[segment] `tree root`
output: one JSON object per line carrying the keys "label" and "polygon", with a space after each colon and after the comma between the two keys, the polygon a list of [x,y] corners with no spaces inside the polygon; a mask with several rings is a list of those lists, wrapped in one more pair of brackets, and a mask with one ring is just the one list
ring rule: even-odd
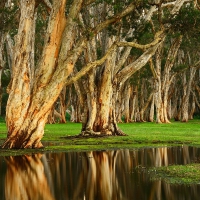
{"label": "tree root", "polygon": [[126,136],[126,135],[122,130],[118,129],[116,132],[116,135],[119,136]]}
{"label": "tree root", "polygon": [[120,136],[126,136],[126,134],[121,130],[119,129],[113,133],[111,131],[107,130],[105,130],[101,132],[95,132],[92,130],[83,131],[79,134],[74,136],[70,136],[62,137],[63,138],[92,138],[105,137]]}
{"label": "tree root", "polygon": [[25,141],[23,142],[25,143],[20,143],[19,141],[9,138],[7,138],[5,142],[2,144],[0,148],[3,149],[40,149],[44,148],[44,147],[40,141],[38,142],[33,143]]}

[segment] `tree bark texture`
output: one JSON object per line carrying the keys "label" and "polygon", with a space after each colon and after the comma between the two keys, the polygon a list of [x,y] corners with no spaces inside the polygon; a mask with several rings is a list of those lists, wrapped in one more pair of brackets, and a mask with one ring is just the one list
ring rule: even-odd
{"label": "tree bark texture", "polygon": [[[34,37],[32,29],[35,29],[35,1],[33,0],[28,1],[22,0],[20,2],[21,13],[20,22],[15,44],[14,56],[12,66],[12,81],[9,90],[9,97],[7,105],[7,110],[6,121],[8,129],[7,139],[2,146],[4,148],[38,148],[42,147],[41,140],[43,136],[45,123],[54,103],[58,97],[64,85],[65,76],[52,77],[53,72],[60,68],[58,60],[62,37],[66,22],[65,15],[65,0],[59,2],[54,2],[53,8],[50,16],[46,40],[40,62],[33,75],[34,63],[32,53],[34,46]],[[67,67],[63,70],[63,74],[69,73],[69,72],[73,66],[73,61],[65,64]],[[79,1],[73,4],[74,8],[80,7],[81,2]],[[69,34],[74,30],[70,30]],[[56,82],[54,78],[58,78]],[[77,10],[72,12],[78,12]]]}
{"label": "tree bark texture", "polygon": [[182,41],[182,36],[181,36],[178,38],[174,39],[168,53],[167,59],[164,67],[164,71],[162,73],[161,68],[161,63],[162,55],[161,48],[156,54],[156,72],[157,76],[156,87],[156,96],[155,94],[156,100],[156,119],[157,123],[170,123],[168,116],[168,104],[169,92],[170,86],[173,80],[174,76],[170,72],[174,64],[177,53],[179,48]]}

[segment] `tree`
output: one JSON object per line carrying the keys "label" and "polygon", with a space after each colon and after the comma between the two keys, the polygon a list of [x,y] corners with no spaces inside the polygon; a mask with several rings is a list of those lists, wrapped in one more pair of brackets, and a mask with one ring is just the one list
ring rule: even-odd
{"label": "tree", "polygon": [[[114,109],[115,103],[118,96],[118,91],[128,78],[136,71],[145,65],[152,56],[158,47],[163,31],[159,31],[155,36],[155,40],[147,45],[140,45],[134,42],[119,42],[115,36],[108,37],[108,45],[104,47],[103,55],[94,59],[88,59],[84,66],[74,75],[69,77],[79,57],[82,56],[84,51],[90,51],[94,39],[97,34],[104,34],[102,31],[111,24],[118,23],[124,17],[133,11],[138,11],[144,1],[134,1],[130,4],[126,3],[119,7],[115,7],[112,3],[118,2],[108,2],[109,11],[98,23],[90,27],[85,27],[80,18],[80,14],[91,5],[103,5],[107,1],[80,0],[72,1],[61,0],[59,1],[53,0],[52,4],[47,0],[19,0],[20,16],[18,31],[15,40],[12,63],[12,74],[11,81],[8,88],[9,96],[6,111],[6,122],[8,130],[7,138],[1,148],[39,148],[43,147],[41,140],[44,133],[44,126],[55,102],[59,96],[64,86],[74,82],[87,73],[95,67],[104,64],[104,68],[100,69],[102,73],[98,88],[98,108],[97,119],[92,109],[88,119],[85,111],[85,118],[83,132],[86,131],[92,132],[93,129],[98,132],[109,134],[123,134],[116,125]],[[41,48],[41,54],[36,63],[35,56],[35,41],[36,35],[35,30],[36,24],[36,20],[39,14],[38,9],[40,2],[44,4],[50,14],[44,38],[44,44]],[[115,58],[118,47],[129,46],[139,48],[143,50],[142,55],[119,71],[125,61],[117,63],[121,67],[115,71],[115,78],[111,73],[117,60]],[[186,0],[178,0],[167,4],[173,7],[172,13],[175,13]],[[89,79],[94,81],[92,75],[89,75]],[[159,10],[155,7],[154,13]]]}
{"label": "tree", "polygon": [[[142,67],[147,63],[149,59],[155,52],[159,45],[161,35],[156,36],[154,41],[146,45],[140,45],[136,43],[132,42],[117,42],[117,36],[109,36],[108,30],[102,37],[100,43],[103,43],[102,47],[102,51],[110,52],[110,48],[113,51],[107,58],[105,62],[101,68],[93,69],[88,73],[88,77],[86,81],[87,85],[85,94],[87,100],[84,107],[85,108],[83,122],[82,135],[124,135],[124,133],[118,128],[116,119],[115,110],[116,103],[119,97],[119,92],[121,88],[126,81],[131,75]],[[145,50],[142,54],[130,63],[128,64],[125,63],[130,53],[131,48],[128,46],[131,46]],[[89,57],[94,54],[90,53],[95,51],[97,45],[93,44],[89,44],[91,48],[87,56]],[[127,46],[123,51],[119,51],[115,43],[119,46]],[[91,60],[93,58],[96,56],[92,56]]]}
{"label": "tree", "polygon": [[[19,4],[21,13],[20,18],[18,32],[15,37],[15,41],[12,64],[12,78],[8,88],[9,94],[6,111],[6,122],[8,130],[7,138],[1,148],[42,148],[41,139],[44,133],[44,128],[46,121],[54,103],[58,97],[66,82],[66,78],[70,75],[78,58],[86,47],[87,41],[92,39],[95,35],[109,25],[115,22],[135,9],[134,3],[131,3],[118,13],[106,19],[91,30],[87,30],[83,33],[81,38],[76,38],[76,32],[79,27],[78,15],[83,7],[86,7],[91,1],[76,0],[71,4],[69,1],[66,9],[66,0],[56,1],[57,0],[52,1],[52,6],[48,0],[42,1],[50,10],[50,14],[42,51],[40,58],[36,66],[34,58],[35,29],[37,14],[37,8],[40,1],[30,0],[20,0]],[[86,65],[76,77],[78,78],[80,74],[85,74],[88,70],[102,62],[107,57],[103,57],[102,60],[93,62]],[[67,19],[65,15],[65,11],[67,15]]]}
{"label": "tree", "polygon": [[[108,51],[116,42],[118,46],[123,47],[123,46],[127,47],[120,51],[116,48],[113,51],[107,58],[101,69],[95,69],[91,70],[85,82],[87,83],[85,95],[87,100],[84,107],[85,108],[83,122],[82,135],[124,135],[124,133],[118,128],[117,124],[116,113],[116,102],[119,101],[120,90],[121,90],[124,84],[135,72],[145,66],[148,61],[154,54],[158,48],[163,48],[160,45],[160,40],[165,38],[165,27],[160,32],[159,28],[155,34],[155,39],[152,43],[145,45],[141,45],[134,42],[126,42],[128,41],[118,42],[117,40],[122,38],[123,33],[123,29],[122,27],[122,31],[118,29],[117,33],[121,33],[118,35],[109,35],[109,31],[105,32],[104,33],[103,37],[99,43],[103,44],[102,51]],[[144,50],[140,55],[134,58],[131,63],[127,63],[126,61],[129,55],[132,47]],[[92,54],[99,45],[92,43],[94,44],[89,44],[91,49],[90,49],[88,57],[92,55],[92,58],[94,58],[96,54]],[[177,12],[180,8],[177,4],[181,2],[172,2],[176,4],[171,11],[171,15]],[[143,113],[150,101],[154,94],[152,94],[141,112],[141,116],[143,117]],[[145,21],[150,21],[151,17],[147,17],[150,12],[151,14],[151,8],[144,17]],[[144,30],[145,25],[139,22],[138,27],[142,30]],[[137,16],[132,23],[136,23],[138,21],[144,21]],[[171,4],[163,5],[164,8],[173,5]],[[136,31],[132,34],[138,34]],[[141,11],[142,11],[146,8],[142,8]],[[154,12],[159,10],[155,9]],[[120,25],[123,27],[123,23]],[[104,12],[108,12],[107,10]]]}

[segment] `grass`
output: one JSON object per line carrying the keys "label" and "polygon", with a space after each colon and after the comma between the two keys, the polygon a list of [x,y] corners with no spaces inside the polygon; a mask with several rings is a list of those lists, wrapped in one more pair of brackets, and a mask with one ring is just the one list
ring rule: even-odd
{"label": "grass", "polygon": [[152,174],[152,179],[155,180],[162,179],[171,184],[200,184],[200,164],[199,164],[193,163],[195,164],[181,165],[171,166],[154,168],[150,170],[151,176]]}
{"label": "grass", "polygon": [[[42,141],[46,146],[45,150],[94,150],[98,149],[121,148],[134,148],[152,146],[165,146],[180,145],[185,144],[193,146],[200,146],[200,120],[192,120],[187,123],[175,122],[170,123],[172,124],[159,124],[147,122],[145,123],[123,123],[118,125],[128,136],[120,137],[116,136],[112,137],[92,138],[67,138],[67,136],[74,136],[80,133],[81,127],[80,123],[54,124],[47,124],[45,128],[45,133]],[[0,122],[0,145],[6,137],[6,127],[4,122]]]}
{"label": "grass", "polygon": [[[74,136],[80,133],[81,128],[81,124],[77,123],[57,124],[47,124],[45,128],[45,134],[42,140],[43,144],[45,145],[45,149],[39,150],[1,150],[0,155],[15,155],[42,152],[75,151],[83,151],[94,150],[127,148],[132,149],[146,147],[164,146],[183,145],[195,146],[200,147],[200,120],[196,119],[197,120],[192,120],[187,123],[177,122],[173,122],[170,124],[160,124],[145,122],[147,123],[137,123],[119,124],[119,126],[128,136],[120,137],[117,136],[113,137],[89,138],[70,138],[66,136]],[[198,177],[200,177],[200,164],[191,164],[193,165],[179,166],[172,166],[166,167],[156,168],[156,177],[154,173],[154,178],[163,178],[167,181],[171,183],[199,183]],[[1,121],[0,124],[0,145],[5,140],[6,136],[6,127],[5,122]]]}
{"label": "grass", "polygon": [[[81,124],[67,123],[69,124],[62,124],[46,125],[45,130],[45,135],[42,141],[49,141],[47,149],[53,149],[60,148],[63,150],[94,150],[98,149],[121,148],[134,148],[150,146],[157,146],[186,144],[196,146],[200,146],[200,120],[193,120],[187,123],[175,122],[168,124],[144,123],[139,123],[119,124],[119,127],[128,135],[124,137],[105,137],[101,138],[67,139],[66,136],[72,136],[76,135],[80,132],[81,128]],[[58,143],[54,146],[54,142]]]}

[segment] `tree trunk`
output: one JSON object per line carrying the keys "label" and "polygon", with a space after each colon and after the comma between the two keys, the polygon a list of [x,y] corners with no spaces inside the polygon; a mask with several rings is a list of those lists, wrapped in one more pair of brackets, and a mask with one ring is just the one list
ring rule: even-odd
{"label": "tree trunk", "polygon": [[151,93],[148,98],[144,105],[141,107],[140,114],[140,118],[141,122],[142,122],[146,121],[144,119],[144,113],[147,108],[153,99],[153,95],[155,95],[153,93],[155,92],[151,92]]}
{"label": "tree trunk", "polygon": [[61,92],[59,96],[59,102],[58,107],[56,111],[58,112],[60,116],[59,123],[66,123],[66,87],[64,87]]}
{"label": "tree trunk", "polygon": [[[84,2],[83,0],[77,0],[72,2],[69,9],[66,9],[66,0],[52,1],[52,7],[47,29],[42,53],[37,67],[34,63],[34,35],[36,19],[36,6],[42,1],[30,0],[20,0],[20,8],[21,12],[18,33],[16,37],[13,54],[12,69],[12,79],[8,88],[9,94],[6,111],[6,120],[8,132],[6,141],[3,143],[2,148],[42,148],[41,139],[44,133],[44,127],[53,105],[57,99],[64,86],[75,81],[97,65],[101,65],[107,60],[105,71],[99,70],[100,79],[98,87],[101,89],[97,91],[95,98],[91,98],[89,109],[96,101],[98,113],[95,115],[92,109],[90,112],[91,116],[97,117],[88,120],[95,121],[92,126],[93,130],[99,132],[109,134],[124,134],[117,128],[115,117],[115,106],[113,98],[116,100],[118,92],[125,81],[134,73],[145,65],[155,52],[159,45],[161,38],[160,33],[150,45],[139,45],[145,51],[136,61],[125,67],[119,72],[120,67],[122,67],[125,61],[118,65],[117,70],[114,74],[115,58],[115,50],[119,44],[113,44],[109,52],[106,47],[106,55],[95,62],[88,63],[74,76],[69,79],[67,79],[73,70],[74,66],[84,49],[87,49],[87,42],[91,40],[97,34],[110,24],[120,21],[120,19],[136,9],[135,3],[133,2],[118,14],[103,20],[102,22],[88,30],[84,30],[78,37],[79,26],[84,29],[77,21],[77,17],[80,12]],[[91,128],[91,123],[86,124],[86,131]],[[66,20],[65,13],[69,14]],[[94,86],[91,90],[96,88]]]}
{"label": "tree trunk", "polygon": [[116,119],[118,123],[122,123],[123,121],[122,122],[122,117],[123,105],[124,107],[122,100],[122,94],[123,96],[122,92],[124,91],[119,91],[118,98],[116,99],[115,106],[115,111]]}
{"label": "tree trunk", "polygon": [[156,96],[157,96],[156,100],[157,122],[160,123],[170,123],[168,116],[168,108],[169,92],[170,86],[172,82],[175,75],[171,75],[170,72],[174,64],[177,53],[179,48],[182,41],[182,36],[181,36],[178,38],[174,39],[168,52],[167,59],[164,67],[164,71],[162,74],[161,69],[161,58],[159,54],[161,53],[161,49],[160,52],[157,52],[156,63],[157,80],[156,85]]}
{"label": "tree trunk", "polygon": [[130,115],[130,109],[129,111],[130,105],[129,107],[130,101],[130,91],[131,93],[130,88],[129,80],[127,80],[125,84],[124,93],[123,91],[124,106],[124,113],[123,111],[124,115],[124,122],[126,123],[130,122],[130,117],[129,119]]}
{"label": "tree trunk", "polygon": [[156,90],[155,95],[156,114],[156,122],[158,123],[162,123],[164,121],[163,118],[163,112],[162,108],[163,106],[162,102],[162,98],[161,94],[162,96],[161,83],[161,55],[163,44],[162,42],[162,44],[158,49],[155,55],[156,65],[155,63],[156,69],[156,76],[157,74],[155,85]]}
{"label": "tree trunk", "polygon": [[20,22],[18,32],[15,43],[15,52],[12,65],[12,78],[9,90],[9,97],[6,110],[6,120],[8,131],[7,138],[1,147],[6,148],[38,148],[43,147],[41,143],[41,139],[43,136],[45,123],[53,105],[62,89],[62,83],[59,85],[54,84],[52,85],[50,81],[51,76],[51,72],[55,66],[55,62],[57,61],[63,30],[64,30],[65,22],[64,10],[65,6],[65,0],[59,3],[55,4],[50,18],[48,30],[49,38],[45,45],[43,54],[40,62],[35,74],[33,74],[34,60],[32,54],[34,47],[34,31],[32,31],[35,27],[35,1],[33,0],[27,1],[21,0],[20,4],[21,12]]}
{"label": "tree trunk", "polygon": [[189,113],[188,119],[191,120],[192,120],[195,112],[196,107],[195,98],[193,94],[192,96],[192,102],[190,104],[191,109]]}
{"label": "tree trunk", "polygon": [[2,114],[2,107],[1,109],[2,101],[3,90],[2,86],[2,82],[1,78],[2,80],[2,75],[5,64],[5,60],[3,55],[4,47],[3,49],[4,45],[4,39],[3,32],[2,34],[0,30],[0,117]]}
{"label": "tree trunk", "polygon": [[190,80],[186,81],[186,75],[184,72],[184,95],[182,101],[182,122],[187,122],[189,118],[189,112],[188,114],[189,110],[188,111],[189,107],[189,99],[191,92],[192,82],[193,80],[197,69],[193,67],[190,68],[190,74],[189,79]]}
{"label": "tree trunk", "polygon": [[132,92],[130,93],[132,93],[131,97],[131,101],[130,106],[131,104],[131,108],[130,111],[131,109],[130,117],[131,121],[134,121],[136,106],[136,100],[138,93],[138,87],[137,86],[134,88],[132,88]]}
{"label": "tree trunk", "polygon": [[154,106],[155,108],[154,103],[155,105],[154,95],[153,95],[150,108],[149,119],[148,121],[151,122],[155,121],[154,120],[154,109],[155,111]]}
{"label": "tree trunk", "polygon": [[82,135],[94,135],[98,134],[105,135],[124,135],[124,134],[118,127],[116,122],[115,113],[115,109],[113,98],[112,75],[114,64],[115,58],[115,54],[112,54],[107,60],[105,64],[105,66],[102,71],[96,71],[97,75],[96,75],[99,79],[97,84],[98,86],[98,91],[96,88],[97,86],[95,85],[94,78],[95,71],[92,70],[89,74],[88,80],[88,84],[85,88],[87,92],[87,106],[84,107],[88,107],[88,113],[86,110],[83,123],[84,125],[82,129]]}

